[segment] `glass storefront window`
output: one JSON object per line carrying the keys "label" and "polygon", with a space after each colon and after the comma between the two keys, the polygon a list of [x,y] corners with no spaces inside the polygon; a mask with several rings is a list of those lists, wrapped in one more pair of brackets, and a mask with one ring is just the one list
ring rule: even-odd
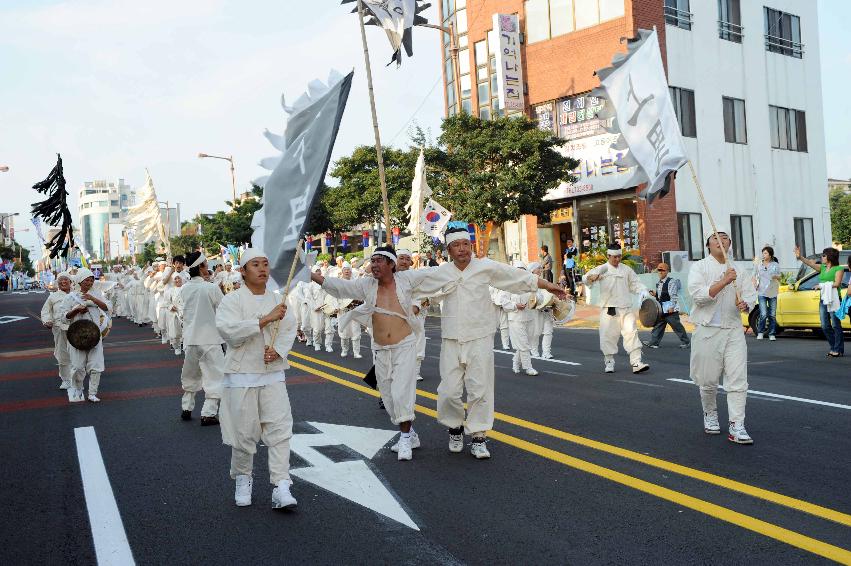
{"label": "glass storefront window", "polygon": [[633,191],[623,193],[592,197],[578,200],[578,216],[580,240],[582,245],[582,251],[586,251],[591,248],[601,248],[611,243],[619,243],[627,250],[638,250],[640,246],[638,234],[637,201]]}
{"label": "glass storefront window", "polygon": [[635,250],[639,248],[638,235],[637,206],[637,201],[633,195],[627,195],[619,198],[610,197],[609,204],[609,208],[611,228],[611,233],[613,240],[621,244],[624,249]]}

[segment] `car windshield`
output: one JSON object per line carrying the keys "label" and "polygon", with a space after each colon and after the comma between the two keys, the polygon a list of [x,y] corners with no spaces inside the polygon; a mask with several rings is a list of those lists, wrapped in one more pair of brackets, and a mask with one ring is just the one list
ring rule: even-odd
{"label": "car windshield", "polygon": [[[800,291],[813,290],[819,287],[819,276],[810,269],[810,274],[805,277],[798,286],[796,290]],[[847,288],[851,279],[851,271],[846,270],[841,284],[841,288]]]}
{"label": "car windshield", "polygon": [[[814,270],[802,262],[795,278],[796,281],[802,281],[809,273],[813,273]],[[839,252],[840,256],[839,260],[840,264],[846,266],[847,270],[848,261],[851,256],[851,250],[843,250]],[[821,254],[813,254],[806,257],[819,264],[821,263]]]}

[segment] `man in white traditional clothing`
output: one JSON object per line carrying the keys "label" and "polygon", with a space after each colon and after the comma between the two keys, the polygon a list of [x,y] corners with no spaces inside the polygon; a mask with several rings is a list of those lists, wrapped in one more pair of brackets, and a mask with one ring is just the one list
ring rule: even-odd
{"label": "man in white traditional clothing", "polygon": [[[416,323],[419,328],[417,334],[416,381],[422,381],[421,368],[422,363],[425,357],[426,344],[425,323],[427,317],[429,301],[428,299],[415,299],[412,306],[414,314],[416,315]],[[401,248],[396,250],[398,261],[397,268],[397,272],[402,272],[412,268],[413,264],[413,254],[407,249]]]}
{"label": "man in white traditional clothing", "polygon": [[739,444],[754,444],[744,425],[748,386],[747,373],[747,347],[740,316],[740,312],[750,312],[757,303],[757,292],[749,275],[738,271],[732,263],[726,263],[725,251],[730,255],[731,241],[726,231],[719,229],[717,235],[709,233],[705,242],[710,255],[690,266],[688,289],[694,303],[690,319],[696,326],[691,342],[690,374],[699,387],[704,420],[704,431],[708,434],[721,434],[717,407],[717,391],[722,373],[724,377],[724,387],[727,399],[729,427],[727,440]]}
{"label": "man in white traditional clothing", "polygon": [[[492,429],[494,414],[494,335],[496,328],[496,308],[490,295],[489,286],[515,294],[534,292],[538,288],[545,289],[562,298],[566,295],[559,286],[507,265],[485,258],[475,258],[465,222],[450,223],[445,233],[445,240],[451,261],[432,269],[415,271],[428,276],[417,289],[422,295],[442,300],[441,311],[442,342],[440,360],[441,382],[437,389],[438,397],[437,405],[438,421],[449,428],[449,450],[455,454],[463,450],[465,432],[472,437],[471,454],[479,460],[491,457],[486,445],[486,432]],[[465,414],[463,399],[464,388],[467,392],[467,409]]]}
{"label": "man in white traditional clothing", "polygon": [[[323,334],[325,334],[325,315],[322,310],[324,306],[326,293],[323,290],[321,286],[314,281],[309,286],[307,291],[308,297],[308,303],[310,311],[310,325],[312,332],[312,342],[315,351],[320,351],[322,347]],[[321,266],[314,266],[314,272],[321,274],[322,270]]]}
{"label": "man in white traditional clothing", "polygon": [[[507,314],[511,344],[514,348],[513,365],[512,369],[515,374],[519,374],[521,370],[532,377],[539,374],[533,367],[529,334],[533,331],[535,313],[534,309],[530,304],[530,300],[536,294],[532,293],[513,294],[501,290],[498,295],[501,307]],[[512,264],[518,269],[525,270],[527,266],[521,261],[517,260]]]}
{"label": "man in white traditional clothing", "polygon": [[182,351],[183,323],[182,319],[183,315],[183,304],[181,294],[181,290],[184,283],[180,273],[176,272],[171,275],[173,284],[168,287],[165,292],[166,318],[166,326],[171,344],[176,356],[181,355]]}
{"label": "man in white traditional clothing", "polygon": [[628,352],[633,374],[649,370],[650,365],[642,361],[642,344],[639,338],[635,310],[633,306],[636,294],[642,300],[649,296],[649,292],[632,269],[621,262],[622,252],[621,246],[617,244],[609,244],[607,251],[608,262],[588,271],[583,277],[583,282],[588,289],[596,286],[600,288],[598,304],[601,308],[599,326],[600,347],[604,357],[604,373],[613,373],[615,366],[614,356],[618,351],[618,338],[622,335],[624,348]]}
{"label": "man in white traditional clothing", "polygon": [[[359,359],[363,357],[360,353],[362,332],[360,323],[352,319],[348,324],[342,324],[342,316],[347,312],[355,308],[361,304],[357,301],[349,299],[334,299],[338,307],[337,316],[338,333],[341,340],[341,357],[347,357],[350,349],[351,349],[354,358]],[[352,280],[352,269],[349,262],[343,261],[340,273],[340,278],[346,280]]]}
{"label": "man in white traditional clothing", "polygon": [[167,324],[168,299],[167,295],[173,286],[173,281],[172,277],[173,271],[172,267],[168,266],[160,273],[160,280],[157,289],[156,302],[157,324],[160,331],[161,339],[161,344],[167,344],[171,339]]}
{"label": "man in white traditional clothing", "polygon": [[501,291],[491,287],[490,291],[492,299],[498,310],[498,322],[497,327],[500,333],[501,344],[503,350],[511,350],[509,327],[507,311],[502,307],[501,300]]}
{"label": "man in white traditional clothing", "polygon": [[52,330],[54,341],[54,356],[57,362],[60,381],[60,389],[68,390],[71,386],[72,372],[66,332],[69,322],[61,316],[59,310],[60,305],[67,297],[71,289],[71,278],[65,271],[56,275],[57,290],[49,294],[41,310],[41,320],[44,326]]}
{"label": "man in white traditional clothing", "polygon": [[412,308],[415,290],[428,277],[428,272],[420,271],[397,272],[397,256],[392,247],[384,246],[375,249],[371,258],[372,276],[353,280],[321,276],[321,272],[312,274],[313,282],[319,284],[325,292],[338,299],[355,299],[363,303],[341,317],[341,324],[347,324],[351,321],[367,326],[372,337],[372,347],[377,385],[385,407],[392,421],[400,430],[400,439],[391,449],[398,454],[398,461],[412,460],[412,449],[420,447],[420,440],[412,425],[415,418],[416,381],[415,376],[418,325]]}
{"label": "man in white traditional clothing", "polygon": [[[102,335],[109,327],[111,306],[100,293],[92,289],[95,279],[93,273],[84,267],[78,270],[76,278],[81,290],[67,294],[59,307],[59,315],[66,320],[69,325],[78,320],[90,320],[96,324]],[[69,343],[68,347],[73,381],[68,389],[69,402],[84,402],[84,381],[87,374],[89,375],[89,388],[88,401],[96,403],[100,401],[97,395],[102,374],[105,370],[103,350],[103,341],[100,337],[97,344],[88,351],[79,350]]]}
{"label": "man in white traditional clothing", "polygon": [[183,303],[184,325],[183,330],[184,360],[181,376],[181,382],[183,390],[181,418],[186,421],[191,420],[194,407],[196,393],[203,388],[205,397],[201,413],[201,426],[218,425],[219,404],[222,393],[224,358],[222,348],[223,340],[216,328],[215,320],[216,310],[223,298],[222,292],[217,285],[206,280],[209,273],[205,255],[200,252],[194,252],[187,255],[191,280],[181,288],[181,298]]}
{"label": "man in white traditional clothing", "polygon": [[292,346],[296,332],[295,319],[279,295],[268,290],[266,286],[269,279],[269,263],[265,253],[255,248],[247,248],[239,259],[245,285],[226,296],[216,312],[216,326],[228,345],[221,413],[223,442],[231,447],[230,475],[235,481],[235,502],[237,506],[251,505],[252,490],[253,459],[260,441],[268,447],[268,460],[271,483],[275,486],[272,493],[272,508],[277,509],[294,509],[298,503],[289,490],[292,483],[289,473],[290,441],[292,435],[293,419],[285,382],[286,358]]}

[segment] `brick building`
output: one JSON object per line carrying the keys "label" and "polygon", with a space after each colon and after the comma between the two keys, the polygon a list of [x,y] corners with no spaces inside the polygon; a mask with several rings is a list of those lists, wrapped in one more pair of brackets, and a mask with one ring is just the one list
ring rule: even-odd
{"label": "brick building", "polygon": [[[673,101],[688,152],[697,169],[717,222],[732,231],[737,260],[748,261],[767,243],[785,251],[797,243],[809,251],[830,240],[829,219],[822,214],[827,205],[823,189],[826,173],[815,6],[804,0],[764,0],[758,3],[735,0],[440,0],[439,13],[443,25],[454,24],[460,49],[458,69],[453,69],[448,34],[444,34],[443,61],[445,108],[449,116],[461,109],[484,118],[522,113],[539,119],[539,126],[565,139],[564,152],[581,160],[578,182],[554,188],[547,197],[556,206],[550,224],[540,225],[535,217],[524,217],[504,228],[508,254],[525,260],[537,258],[539,247],[547,243],[553,256],[559,259],[568,237],[584,249],[615,240],[638,251],[648,265],[659,261],[664,251],[684,250],[691,261],[703,257],[702,234],[709,225],[696,198],[691,176],[683,169],[671,194],[649,205],[635,197],[640,187],[628,186],[632,173],[613,166],[616,155],[608,149],[613,136],[604,132],[594,110],[606,102],[588,94],[600,84],[593,72],[609,65],[614,54],[625,51],[622,38],[635,36],[637,28],[656,29]],[[516,16],[517,51],[505,51],[508,35],[493,30],[512,30],[510,16]],[[517,79],[517,100],[511,100],[509,78]],[[503,70],[517,67],[517,77]]]}

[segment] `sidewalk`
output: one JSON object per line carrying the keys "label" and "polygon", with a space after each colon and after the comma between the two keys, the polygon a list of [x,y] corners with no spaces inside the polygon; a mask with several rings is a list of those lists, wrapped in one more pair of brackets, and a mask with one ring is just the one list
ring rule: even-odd
{"label": "sidewalk", "polygon": [[[574,317],[570,322],[558,326],[564,328],[597,329],[599,326],[599,316],[600,308],[580,301],[576,305],[576,309]],[[681,313],[681,321],[686,331],[693,332],[695,327],[688,319],[688,315]],[[638,321],[638,328],[645,330],[651,329],[644,326]]]}

